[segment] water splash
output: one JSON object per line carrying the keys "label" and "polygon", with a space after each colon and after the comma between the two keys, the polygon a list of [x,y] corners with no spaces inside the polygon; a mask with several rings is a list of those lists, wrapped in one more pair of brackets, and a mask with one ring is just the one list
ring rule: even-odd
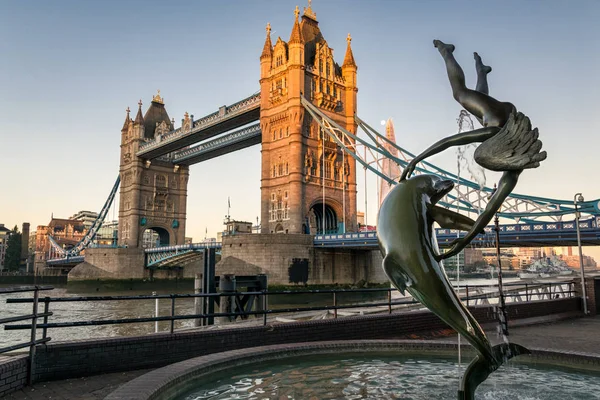
{"label": "water splash", "polygon": [[[477,144],[472,143],[464,146],[458,146],[456,150],[457,156],[457,161],[458,175],[460,176],[462,170],[467,171],[471,179],[477,183],[481,189],[485,186],[486,180],[485,170],[474,161],[474,152],[477,147]],[[465,110],[462,109],[457,120],[459,133],[474,130],[474,125],[470,114]]]}

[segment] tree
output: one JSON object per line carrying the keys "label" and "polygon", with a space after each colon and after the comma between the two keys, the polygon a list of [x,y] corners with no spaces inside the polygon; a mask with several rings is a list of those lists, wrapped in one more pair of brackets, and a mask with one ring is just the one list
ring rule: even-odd
{"label": "tree", "polygon": [[5,255],[5,268],[9,270],[15,271],[19,270],[20,263],[21,249],[21,232],[20,234],[16,225],[7,242],[7,247]]}

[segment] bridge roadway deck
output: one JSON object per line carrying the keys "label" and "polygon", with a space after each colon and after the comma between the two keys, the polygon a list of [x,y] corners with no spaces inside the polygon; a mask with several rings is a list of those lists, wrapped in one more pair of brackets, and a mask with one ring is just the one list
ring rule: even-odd
{"label": "bridge roadway deck", "polygon": [[[594,317],[573,319],[550,323],[528,326],[514,327],[510,329],[511,340],[527,347],[600,355],[600,315]],[[121,373],[115,373],[75,379],[39,383],[8,395],[3,399],[12,400],[72,400],[76,399],[89,400],[98,400],[102,399],[121,385],[151,370],[146,369]],[[498,342],[494,328],[487,330],[488,335],[493,342]],[[455,336],[435,340],[456,340]]]}

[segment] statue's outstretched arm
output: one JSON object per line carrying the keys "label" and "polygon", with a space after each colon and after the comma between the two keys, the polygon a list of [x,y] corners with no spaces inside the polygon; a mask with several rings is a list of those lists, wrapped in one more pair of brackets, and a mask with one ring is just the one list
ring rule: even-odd
{"label": "statue's outstretched arm", "polygon": [[452,242],[450,249],[437,257],[438,260],[442,259],[446,259],[460,253],[478,234],[483,232],[501,206],[504,201],[510,194],[518,182],[518,178],[522,171],[505,171],[501,178],[497,189],[489,200],[485,210],[479,216],[469,231],[463,237]]}
{"label": "statue's outstretched arm", "polygon": [[476,143],[483,142],[497,134],[501,128],[497,127],[486,127],[466,132],[459,133],[441,140],[431,146],[412,160],[404,170],[399,181],[409,178],[418,163],[431,156],[439,153],[451,147],[464,145],[472,143]]}

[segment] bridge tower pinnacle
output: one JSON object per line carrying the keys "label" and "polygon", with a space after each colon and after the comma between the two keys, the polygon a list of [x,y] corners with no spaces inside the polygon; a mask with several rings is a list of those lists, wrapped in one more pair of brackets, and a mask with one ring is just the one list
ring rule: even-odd
{"label": "bridge tower pinnacle", "polygon": [[304,109],[301,103],[301,96],[305,97],[337,123],[355,134],[357,127],[355,121],[357,84],[356,79],[357,68],[348,39],[345,59],[341,67],[334,61],[333,53],[323,36],[310,3],[300,18],[297,6],[290,38],[287,43],[278,37],[273,47],[270,36],[271,27],[267,24],[267,35],[260,59],[261,71],[261,99],[260,122],[262,133],[261,208],[261,233],[329,233],[356,230],[356,165],[354,160],[343,152],[327,134],[323,134],[318,123]]}
{"label": "bridge tower pinnacle", "polygon": [[119,245],[135,248],[144,246],[144,232],[150,228],[157,234],[161,245],[170,245],[183,244],[185,235],[187,197],[187,186],[189,174],[189,166],[172,165],[168,160],[155,159],[151,161],[137,157],[136,154],[141,144],[174,129],[159,92],[154,97],[145,114],[142,116],[142,103],[140,99],[135,120],[130,119],[128,107],[126,118],[121,133],[120,176],[121,177],[119,211]]}

